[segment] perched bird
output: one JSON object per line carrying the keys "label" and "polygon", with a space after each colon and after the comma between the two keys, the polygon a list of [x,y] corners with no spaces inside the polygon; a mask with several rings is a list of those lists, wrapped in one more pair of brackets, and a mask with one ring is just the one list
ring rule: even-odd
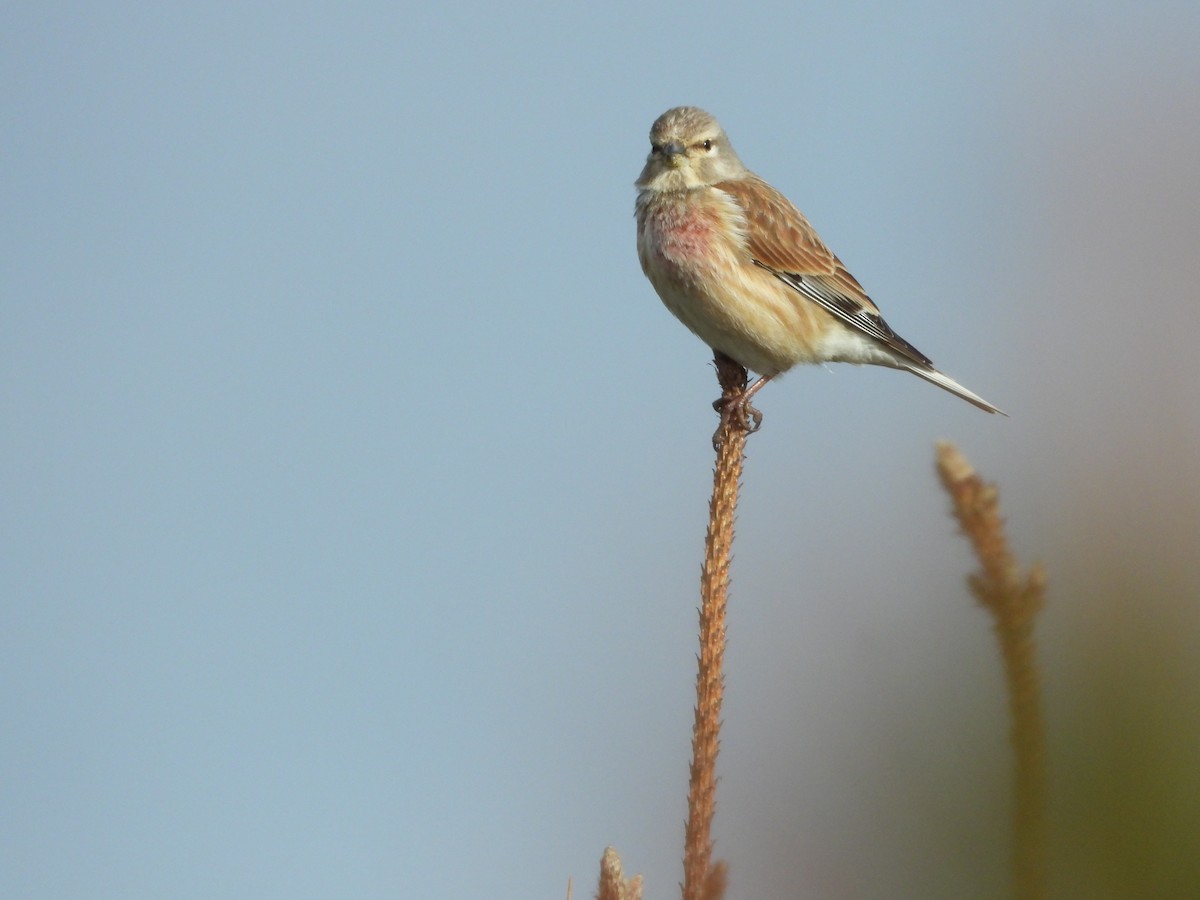
{"label": "perched bird", "polygon": [[991,413],[1002,411],[936,369],[930,360],[888,326],[865,291],[823,242],[807,219],[786,197],[743,165],[715,117],[697,107],[676,107],[660,115],[650,130],[651,150],[636,186],[637,247],[642,269],[667,308],[707,345],[761,376],[723,414],[738,413],[746,429],[755,431],[762,418],[748,401],[770,379],[796,365],[835,362],[879,365],[908,371]]}

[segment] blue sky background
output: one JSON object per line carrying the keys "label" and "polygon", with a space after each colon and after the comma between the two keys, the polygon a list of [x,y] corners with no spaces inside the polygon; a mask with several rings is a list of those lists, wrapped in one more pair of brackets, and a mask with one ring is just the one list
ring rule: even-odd
{"label": "blue sky background", "polygon": [[449,4],[7,4],[1,16],[0,285],[0,895],[15,897],[541,897],[590,896],[604,846],[614,844],[654,897],[673,896],[680,881],[699,571],[710,479],[716,386],[707,350],[663,309],[636,264],[632,202],[652,120],[670,105],[700,104],[721,118],[744,161],[798,202],[904,337],[1012,418],[992,417],[900,372],[839,367],[795,371],[759,395],[766,425],[750,442],[734,569],[716,852],[732,864],[731,897],[1005,896],[1008,769],[1004,700],[988,623],[963,589],[970,562],[932,477],[932,441],[950,437],[1002,491],[1017,552],[1049,565],[1052,602],[1040,626],[1048,687],[1056,879],[1067,895],[1117,883],[1151,897],[1200,824],[1193,760],[1200,751],[1196,537],[1200,532],[1200,252],[1200,7],[1193,3]]}

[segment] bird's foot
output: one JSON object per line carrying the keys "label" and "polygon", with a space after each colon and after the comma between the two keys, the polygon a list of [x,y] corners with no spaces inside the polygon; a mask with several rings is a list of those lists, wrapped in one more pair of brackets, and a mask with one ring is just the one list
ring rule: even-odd
{"label": "bird's foot", "polygon": [[713,407],[720,415],[721,420],[713,436],[713,448],[719,451],[723,443],[726,430],[730,428],[736,428],[748,435],[757,432],[761,426],[764,415],[749,402],[753,393],[746,391],[728,394],[713,402]]}

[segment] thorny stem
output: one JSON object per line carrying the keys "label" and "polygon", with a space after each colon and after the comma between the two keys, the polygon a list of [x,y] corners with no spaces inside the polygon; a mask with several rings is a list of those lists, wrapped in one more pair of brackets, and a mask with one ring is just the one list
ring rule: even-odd
{"label": "thorny stem", "polygon": [[[684,900],[718,900],[724,893],[726,870],[724,863],[713,863],[712,824],[715,812],[716,769],[724,685],[723,666],[726,630],[725,619],[734,524],[746,439],[751,430],[743,417],[723,415],[715,440],[717,455],[701,583],[700,642],[686,831],[682,893]],[[744,394],[748,381],[746,369],[719,353],[714,356],[724,404],[734,402]]]}
{"label": "thorny stem", "polygon": [[942,484],[953,500],[954,514],[978,557],[982,570],[968,579],[972,593],[991,615],[1001,651],[1009,697],[1016,776],[1013,859],[1016,895],[1023,900],[1036,900],[1045,896],[1043,867],[1044,821],[1044,731],[1041,713],[1040,680],[1033,637],[1034,620],[1044,604],[1046,577],[1041,565],[1035,565],[1023,575],[1007,543],[996,486],[984,482],[952,443],[940,442],[937,448],[937,468]]}

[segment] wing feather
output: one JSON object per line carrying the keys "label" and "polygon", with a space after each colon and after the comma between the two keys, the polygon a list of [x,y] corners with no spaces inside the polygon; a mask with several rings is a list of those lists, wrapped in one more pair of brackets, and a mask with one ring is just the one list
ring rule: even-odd
{"label": "wing feather", "polygon": [[857,281],[824,243],[806,217],[781,193],[757,176],[750,174],[744,178],[722,182],[713,186],[734,198],[745,214],[747,245],[755,264],[770,272],[790,287],[851,327],[873,338],[918,365],[932,367],[931,361],[895,332],[880,315],[877,307]]}

